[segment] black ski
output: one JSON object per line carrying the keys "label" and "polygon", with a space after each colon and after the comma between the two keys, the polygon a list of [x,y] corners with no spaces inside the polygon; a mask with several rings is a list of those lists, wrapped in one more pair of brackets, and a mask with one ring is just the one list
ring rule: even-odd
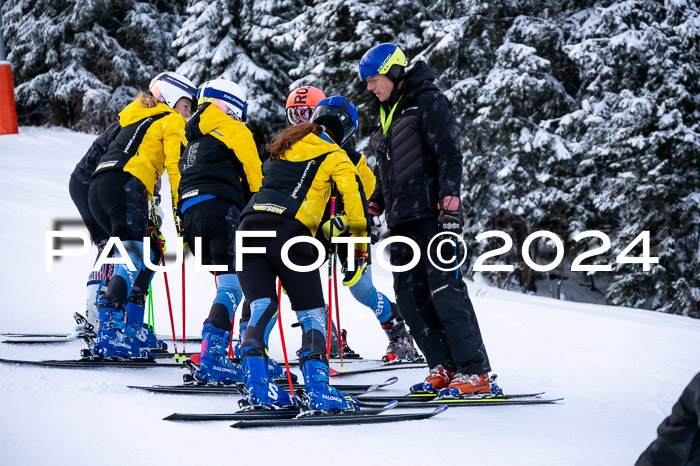
{"label": "black ski", "polygon": [[[223,385],[209,384],[197,385],[199,384],[165,385],[146,386],[129,386],[129,388],[142,390],[157,393],[178,394],[217,395],[241,395],[242,393],[236,384]],[[356,384],[330,384],[335,388],[341,391],[354,396],[375,391],[393,384],[399,379],[392,377],[379,384],[370,385]],[[283,387],[287,387],[287,378],[275,379],[277,384]],[[387,401],[392,401],[390,396]]]}
{"label": "black ski", "polygon": [[156,367],[174,367],[181,368],[185,367],[182,363],[158,362],[152,359],[144,358],[87,358],[71,360],[17,360],[0,358],[0,363],[47,367],[80,368],[111,367],[141,368]]}
{"label": "black ski", "polygon": [[[83,337],[70,334],[38,334],[4,333],[0,335],[0,343],[15,344],[51,344],[72,342],[77,340],[81,340]],[[201,343],[202,339],[201,335],[186,338],[186,343]],[[158,335],[157,338],[168,342],[173,342],[172,335]],[[182,338],[178,336],[178,343],[181,344]],[[235,338],[233,341],[237,341]]]}
{"label": "black ski", "polygon": [[[358,395],[358,400],[368,402],[384,402],[392,400],[403,401],[414,401],[421,402],[436,401],[437,393],[409,393],[409,394],[397,396]],[[534,398],[539,397],[545,393],[543,392],[539,392],[535,393],[508,394],[476,396],[465,399],[472,400],[506,399],[505,400],[520,398]],[[454,398],[443,398],[439,400],[442,401],[449,400]]]}
{"label": "black ski", "polygon": [[[290,408],[270,409],[246,409],[240,410],[234,413],[191,414],[179,413],[174,413],[164,418],[164,420],[177,421],[224,421],[247,420],[284,419],[291,419],[295,418],[301,413],[301,409],[297,407],[288,407]],[[379,414],[395,407],[396,403],[391,402],[379,407],[365,409],[356,414],[351,414],[352,416],[363,415],[374,415]]]}
{"label": "black ski", "polygon": [[[564,399],[562,398],[549,399],[539,398],[522,398],[511,398],[507,399],[502,397],[498,398],[473,399],[439,399],[428,401],[398,400],[398,408],[417,408],[430,406],[445,405],[452,407],[469,407],[492,406],[519,405],[530,405],[553,404]],[[361,401],[361,406],[365,406],[369,407],[381,405],[383,402],[377,402]]]}
{"label": "black ski", "polygon": [[303,416],[291,419],[274,419],[242,420],[235,423],[230,427],[241,428],[305,426],[312,425],[338,425],[361,424],[382,423],[415,420],[427,419],[443,412],[447,409],[447,405],[440,405],[431,412],[421,413],[393,414],[362,414],[362,412],[355,414],[328,414]]}
{"label": "black ski", "polygon": [[388,363],[379,366],[361,369],[340,371],[334,370],[330,370],[330,377],[342,377],[370,373],[387,371],[399,369],[412,369],[417,368],[422,369],[427,368],[427,364],[423,362],[394,362]]}

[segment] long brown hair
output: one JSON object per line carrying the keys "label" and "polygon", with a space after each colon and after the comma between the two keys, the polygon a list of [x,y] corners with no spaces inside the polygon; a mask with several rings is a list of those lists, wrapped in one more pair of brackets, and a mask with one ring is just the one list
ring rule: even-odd
{"label": "long brown hair", "polygon": [[149,93],[141,92],[138,97],[140,100],[142,105],[146,108],[152,108],[157,106],[159,102],[158,101],[151,93]]}
{"label": "long brown hair", "polygon": [[270,154],[270,159],[278,160],[286,151],[290,149],[293,144],[299,141],[309,134],[312,133],[318,136],[323,132],[323,128],[321,125],[314,123],[300,123],[284,130],[275,137],[270,144],[266,144],[266,149]]}

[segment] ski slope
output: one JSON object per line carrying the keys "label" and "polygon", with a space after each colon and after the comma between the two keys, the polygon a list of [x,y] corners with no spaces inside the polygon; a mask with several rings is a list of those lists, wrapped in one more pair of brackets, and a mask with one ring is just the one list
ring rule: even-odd
{"label": "ski slope", "polygon": [[[247,464],[281,463],[350,465],[397,464],[582,465],[631,465],[654,437],[657,425],[667,416],[684,387],[700,369],[700,321],[645,311],[568,302],[500,290],[469,282],[469,288],[497,379],[506,392],[546,391],[549,396],[566,398],[559,405],[453,408],[433,420],[364,426],[310,427],[240,431],[229,428],[230,422],[177,423],[160,420],[172,412],[235,412],[237,397],[160,395],[130,390],[125,385],[180,384],[181,369],[53,369],[0,365],[0,464],[47,465],[194,464],[198,463]],[[62,129],[21,128],[19,135],[0,136],[0,215],[3,233],[0,299],[0,332],[71,332],[73,312],[84,310],[84,283],[96,252],[54,261],[54,272],[45,271],[45,231],[52,229],[55,219],[79,219],[68,193],[68,177],[95,137]],[[341,326],[349,330],[349,346],[368,359],[381,356],[387,339],[370,311],[356,303],[345,289],[341,289]],[[191,256],[187,263],[187,334],[199,333],[214,294],[213,278],[208,273],[195,273]],[[81,342],[56,345],[0,345],[0,357],[32,359],[78,358]],[[384,394],[401,394],[425,376],[425,370],[406,369],[387,373],[344,378],[342,383],[374,383],[396,374],[400,381]],[[154,278],[157,333],[171,332],[162,273]],[[281,313],[290,354],[300,345],[300,331],[289,327],[295,319],[286,300]],[[177,333],[182,334],[180,271],[169,272]],[[378,288],[391,296],[391,275],[375,265],[374,278]],[[271,354],[281,361],[282,353],[276,329],[271,338]],[[175,239],[174,226],[166,217],[165,237]]]}

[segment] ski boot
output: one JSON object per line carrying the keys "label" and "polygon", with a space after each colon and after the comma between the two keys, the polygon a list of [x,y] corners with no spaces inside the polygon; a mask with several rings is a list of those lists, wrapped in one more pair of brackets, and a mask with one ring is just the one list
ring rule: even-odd
{"label": "ski boot", "polygon": [[[213,326],[212,324],[205,324],[202,333],[202,347],[197,370],[192,374],[196,383],[201,384],[210,383],[229,384],[244,381],[243,372],[240,365],[227,358],[227,354],[230,340],[230,333]],[[185,376],[185,382],[193,381]]]}
{"label": "ski boot", "polygon": [[306,396],[304,400],[311,410],[337,413],[345,411],[359,411],[358,400],[351,396],[343,393],[329,385],[329,367],[327,362],[319,359],[308,359],[308,355],[300,367],[304,376]]}
{"label": "ski boot", "polygon": [[411,362],[423,361],[418,354],[413,346],[412,339],[406,328],[404,321],[397,317],[393,317],[388,321],[381,325],[389,339],[389,344],[387,348],[386,353],[381,359],[385,363],[402,361]]}
{"label": "ski boot", "polygon": [[[340,335],[341,337],[341,346],[343,350],[343,354],[342,355],[343,359],[362,359],[362,357],[350,348],[347,342],[347,332],[345,329],[341,329]],[[339,350],[337,329],[333,322],[332,326],[331,339],[331,347],[329,357],[332,358],[340,358]]]}
{"label": "ski boot", "polygon": [[438,365],[431,369],[428,375],[423,382],[413,385],[410,389],[411,393],[435,393],[440,390],[447,388],[453,376],[453,372],[447,369],[442,365]]}
{"label": "ski boot", "polygon": [[244,350],[242,361],[242,365],[244,372],[244,379],[247,390],[248,404],[257,407],[272,409],[278,409],[295,405],[295,403],[288,393],[272,381],[268,371],[268,364],[264,355],[264,349],[249,347]]}
{"label": "ski boot", "polygon": [[142,353],[142,348],[139,341],[128,337],[124,335],[125,319],[125,313],[121,304],[118,299],[107,296],[98,302],[98,310],[100,319],[100,323],[97,334],[95,344],[89,351],[93,356],[106,357],[148,357],[153,359],[153,355],[146,351]]}
{"label": "ski boot", "polygon": [[137,342],[143,348],[155,352],[167,352],[167,344],[157,338],[150,327],[143,322],[144,317],[145,295],[133,295],[129,297],[124,309],[126,316],[126,325],[124,329],[125,336]]}
{"label": "ski boot", "polygon": [[[488,396],[492,395],[492,389],[488,374],[470,374],[458,372],[454,376],[448,386],[449,394],[454,397],[459,397],[463,398],[473,396]],[[447,391],[444,390],[440,392],[443,396],[447,395]]]}
{"label": "ski boot", "polygon": [[[462,399],[466,398],[473,399],[480,399],[498,397],[503,397],[503,392],[496,382],[497,375],[493,374],[489,378],[487,374],[477,375],[463,375],[458,373],[453,379],[453,382],[459,380],[459,383],[451,384],[437,392],[437,399],[446,399],[453,398]],[[466,385],[466,390],[462,387]],[[475,380],[478,376],[479,381]]]}

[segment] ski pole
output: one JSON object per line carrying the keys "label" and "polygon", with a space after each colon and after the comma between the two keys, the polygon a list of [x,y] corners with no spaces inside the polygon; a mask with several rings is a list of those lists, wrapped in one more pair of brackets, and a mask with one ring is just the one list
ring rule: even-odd
{"label": "ski pole", "polygon": [[148,308],[148,321],[147,325],[150,327],[151,331],[155,334],[155,329],[154,308],[152,290],[151,284],[149,282],[149,288],[148,293],[149,297]]}
{"label": "ski pole", "polygon": [[[333,226],[333,218],[335,215],[335,197],[333,194],[331,198],[330,219],[330,238],[329,253],[328,262],[329,260],[328,268],[329,272],[328,293],[328,324],[326,348],[327,352],[327,357],[330,361],[330,354],[332,330],[332,283],[334,278],[334,273],[335,271],[332,265],[332,257],[333,259],[332,250]],[[331,190],[333,190],[333,184],[331,184]]]}
{"label": "ski pole", "polygon": [[[167,276],[167,272],[163,272],[166,290],[172,334],[173,338],[174,351],[176,354],[175,358],[177,361],[177,344],[171,300],[169,288],[169,284]],[[153,219],[158,239],[158,242],[161,254],[161,262],[163,266],[165,266],[165,262],[163,246],[160,237],[160,233],[158,219],[155,209],[155,203],[153,198],[151,198],[152,212]]]}
{"label": "ski pole", "polygon": [[[336,323],[338,334],[338,342],[340,361],[340,369],[344,371],[343,353],[343,349],[342,332],[340,324],[339,307],[338,294],[337,277],[334,282],[335,307],[336,315]],[[333,274],[335,278],[336,263],[337,251],[337,243],[334,248],[333,261]]]}
{"label": "ski pole", "polygon": [[[183,361],[186,356],[186,285],[185,262],[185,255],[183,252],[182,271],[182,325],[183,333],[182,337],[183,347],[183,351],[182,353]],[[177,206],[173,203],[172,207],[176,230],[178,237],[184,238],[183,229],[181,225],[181,220],[177,214]]]}
{"label": "ski pole", "polygon": [[182,339],[183,345],[183,356],[187,355],[186,354],[186,293],[185,264],[185,259],[183,256],[182,267],[182,323],[183,335]]}
{"label": "ski pole", "polygon": [[293,397],[294,395],[293,386],[288,359],[285,340],[282,321],[281,316],[281,285],[282,287],[281,280],[278,280],[277,294],[278,300],[278,310],[277,312],[278,324],[283,352],[285,363],[285,368],[287,373],[287,377],[289,386],[290,395]]}

